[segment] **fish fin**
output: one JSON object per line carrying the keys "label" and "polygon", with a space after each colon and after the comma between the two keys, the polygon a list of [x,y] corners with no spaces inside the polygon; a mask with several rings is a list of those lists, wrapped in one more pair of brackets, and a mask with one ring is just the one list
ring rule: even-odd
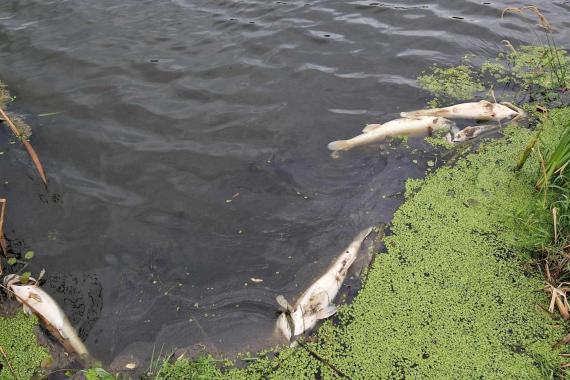
{"label": "fish fin", "polygon": [[318,311],[318,312],[315,316],[317,319],[322,320],[320,319],[325,319],[333,315],[337,312],[337,308],[333,305],[330,305]]}
{"label": "fish fin", "polygon": [[378,128],[379,128],[383,125],[381,124],[368,124],[363,128],[362,132],[365,133],[367,133],[377,129]]}
{"label": "fish fin", "polygon": [[25,304],[23,304],[22,307],[23,311],[26,315],[31,316],[33,313],[30,307],[29,307]]}
{"label": "fish fin", "polygon": [[311,298],[311,302],[320,303],[324,305],[329,303],[331,301],[329,296],[327,292],[324,290],[322,290],[312,296]]}
{"label": "fish fin", "polygon": [[283,295],[279,295],[276,297],[276,301],[280,307],[284,309],[286,311],[292,311],[292,307]]}
{"label": "fish fin", "polygon": [[350,149],[352,145],[349,140],[338,140],[340,141],[335,141],[328,144],[328,149],[333,151],[346,150]]}

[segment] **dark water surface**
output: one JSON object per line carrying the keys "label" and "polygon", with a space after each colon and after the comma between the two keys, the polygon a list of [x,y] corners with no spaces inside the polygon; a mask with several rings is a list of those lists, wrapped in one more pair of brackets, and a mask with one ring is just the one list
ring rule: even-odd
{"label": "dark water surface", "polygon": [[[225,353],[268,345],[275,320],[275,296],[282,293],[294,298],[363,227],[391,219],[407,177],[421,177],[432,154],[412,149],[426,147],[420,138],[410,141],[411,148],[361,148],[333,160],[326,148],[327,142],[356,135],[366,122],[386,121],[402,110],[423,107],[428,96],[415,85],[416,75],[433,63],[456,64],[466,52],[490,58],[501,49],[500,40],[508,38],[514,44],[534,41],[525,24],[516,16],[500,21],[500,9],[523,2],[437,1],[374,2],[370,1],[160,0],[0,0],[0,75],[18,98],[11,110],[27,114],[34,129],[32,141],[44,163],[50,180],[49,191],[44,191],[22,147],[8,142],[11,137],[4,127],[0,135],[0,195],[9,199],[7,234],[15,251],[35,250],[32,272],[47,269],[47,286],[74,319],[93,354],[108,363],[118,356],[135,354],[147,360],[154,346],[165,351],[201,343]],[[568,41],[570,1],[545,1],[539,4],[559,31],[557,40]]]}

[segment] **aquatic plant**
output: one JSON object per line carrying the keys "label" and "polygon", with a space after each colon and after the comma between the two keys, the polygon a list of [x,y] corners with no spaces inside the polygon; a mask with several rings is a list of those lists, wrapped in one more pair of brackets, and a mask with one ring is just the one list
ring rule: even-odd
{"label": "aquatic plant", "polygon": [[[566,57],[566,52],[558,48],[553,35],[554,29],[548,20],[537,6],[531,5],[521,7],[509,7],[503,10],[502,19],[506,13],[513,13],[522,16],[526,13],[530,13],[535,16],[538,22],[538,27],[543,31],[544,35],[545,41],[535,34],[539,42],[538,46],[534,46],[542,51],[530,53],[526,55],[531,60],[518,59],[519,62],[526,63],[527,67],[519,70],[514,66],[513,73],[522,72],[524,75],[530,72],[527,68],[533,68],[536,75],[530,81],[540,84],[548,88],[566,88],[569,84],[570,78],[568,74],[570,67],[570,62]],[[531,28],[532,33],[536,31]],[[517,53],[513,48],[513,53]]]}
{"label": "aquatic plant", "polygon": [[7,87],[0,79],[0,107],[3,107],[12,100],[12,97],[11,97]]}
{"label": "aquatic plant", "polygon": [[561,134],[558,142],[556,146],[548,155],[545,159],[541,173],[537,182],[537,187],[543,189],[552,183],[552,178],[555,177],[558,179],[556,187],[560,189],[560,185],[565,186],[566,178],[565,171],[570,164],[570,123],[565,127]]}
{"label": "aquatic plant", "polygon": [[[538,43],[534,45],[513,46],[508,40],[503,40],[507,48],[506,52],[500,53],[495,59],[487,59],[477,66],[473,65],[471,59],[464,59],[460,65],[445,68],[435,65],[427,72],[422,73],[418,78],[420,86],[434,95],[428,104],[433,107],[447,104],[453,102],[473,99],[480,91],[493,88],[497,85],[511,85],[511,90],[518,87],[519,91],[530,92],[530,100],[535,102],[538,94],[538,99],[549,102],[556,100],[559,96],[561,91],[566,91],[570,86],[570,58],[565,50],[558,47],[553,35],[554,29],[545,17],[535,5],[518,8],[511,7],[504,10],[502,17],[507,13],[514,13],[522,16],[529,12],[537,18],[539,27],[543,34],[543,39],[538,35],[535,28],[530,28],[531,33],[535,34]],[[502,95],[507,100],[517,94],[514,92]]]}
{"label": "aquatic plant", "polygon": [[463,64],[454,67],[444,68],[434,64],[428,72],[423,73],[417,78],[420,86],[434,95],[434,98],[427,104],[433,107],[437,107],[455,100],[464,100],[473,99],[476,93],[486,90],[484,86],[480,80],[479,73],[476,69],[468,64]]}
{"label": "aquatic plant", "polygon": [[78,372],[86,379],[84,380],[114,380],[118,378],[119,377],[108,372],[105,369],[98,367],[94,368],[91,368],[84,370]]}
{"label": "aquatic plant", "polygon": [[192,360],[184,357],[180,357],[172,363],[170,360],[165,359],[160,366],[156,366],[158,370],[155,375],[154,372],[148,377],[155,380],[209,380],[221,378],[221,372],[218,370],[216,360],[210,356],[203,356]]}
{"label": "aquatic plant", "polygon": [[37,319],[34,317],[28,317],[23,312],[19,312],[13,316],[5,317],[0,317],[0,379],[4,380],[25,379],[30,379],[39,374],[42,362],[49,359],[49,354],[46,348],[39,345],[36,338],[35,333],[37,326]]}

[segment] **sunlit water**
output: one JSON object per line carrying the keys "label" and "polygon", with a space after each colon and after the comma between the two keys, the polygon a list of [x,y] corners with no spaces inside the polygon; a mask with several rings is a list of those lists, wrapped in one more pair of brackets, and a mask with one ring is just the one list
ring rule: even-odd
{"label": "sunlit water", "polygon": [[[424,107],[427,96],[414,79],[432,63],[455,64],[467,53],[490,58],[502,49],[500,41],[507,38],[514,44],[533,42],[535,37],[518,17],[500,18],[501,8],[522,2],[438,1],[405,1],[384,3],[367,1],[314,1],[98,0],[1,0],[0,5],[0,75],[18,98],[11,110],[25,114],[34,128],[32,141],[46,168],[51,185],[44,191],[23,148],[13,143],[5,127],[0,135],[0,196],[8,198],[7,234],[15,252],[35,250],[31,272],[47,269],[46,288],[64,305],[95,356],[106,362],[132,354],[147,361],[154,347],[166,351],[200,343],[225,354],[270,345],[278,293],[294,299],[362,227],[390,221],[408,177],[421,177],[434,153],[419,139],[410,139],[410,147],[369,146],[331,159],[326,143],[357,134],[365,123],[388,120],[404,110]],[[568,42],[569,1],[548,1],[540,5],[559,31],[555,38]]]}

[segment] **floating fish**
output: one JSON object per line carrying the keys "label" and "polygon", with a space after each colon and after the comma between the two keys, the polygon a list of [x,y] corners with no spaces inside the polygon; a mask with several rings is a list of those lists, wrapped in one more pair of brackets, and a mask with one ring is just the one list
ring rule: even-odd
{"label": "floating fish", "polygon": [[491,121],[489,120],[500,121],[506,119],[513,120],[526,116],[525,111],[508,102],[496,103],[492,103],[485,100],[478,102],[464,103],[442,108],[438,108],[412,111],[408,112],[403,112],[399,115],[404,118],[410,117],[427,116],[435,116],[444,117],[450,119],[469,119],[483,121]]}
{"label": "floating fish", "polygon": [[344,281],[347,275],[348,270],[354,262],[363,241],[370,233],[372,229],[371,227],[360,232],[323,275],[312,284],[299,298],[295,304],[295,306],[291,306],[284,297],[280,295],[276,299],[278,303],[284,310],[279,316],[277,320],[276,327],[277,331],[289,341],[301,334],[314,328],[318,320],[328,318],[336,312],[336,308],[332,303]]}
{"label": "floating fish", "polygon": [[6,276],[4,280],[4,285],[16,298],[23,306],[23,310],[28,314],[35,314],[51,333],[59,339],[68,352],[77,354],[83,358],[89,357],[89,352],[79,337],[76,331],[63,311],[59,306],[56,301],[37,285],[37,281],[31,277],[26,284],[21,283],[22,276],[12,274]]}
{"label": "floating fish", "polygon": [[486,132],[491,131],[496,129],[500,126],[492,123],[487,125],[469,126],[458,132],[453,135],[452,142],[463,142],[474,138]]}
{"label": "floating fish", "polygon": [[367,126],[365,133],[352,138],[348,140],[335,141],[328,144],[328,149],[333,151],[348,150],[356,147],[370,144],[382,141],[391,136],[405,136],[418,135],[423,133],[430,135],[434,130],[445,129],[449,129],[455,124],[451,121],[441,117],[436,117],[421,116],[415,117],[398,119],[381,125],[375,124]]}

